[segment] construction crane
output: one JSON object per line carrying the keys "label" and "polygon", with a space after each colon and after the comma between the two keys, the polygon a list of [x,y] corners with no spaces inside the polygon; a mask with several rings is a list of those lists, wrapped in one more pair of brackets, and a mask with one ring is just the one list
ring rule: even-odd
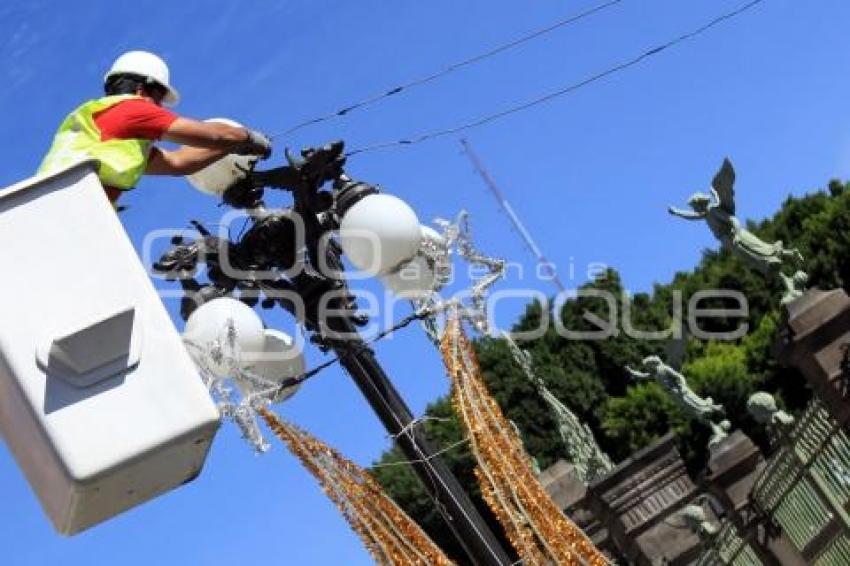
{"label": "construction crane", "polygon": [[499,205],[506,214],[528,249],[535,257],[538,263],[549,277],[552,282],[561,292],[565,292],[566,288],[557,274],[551,262],[547,260],[529,232],[522,223],[504,195],[483,165],[467,139],[462,138],[460,142],[466,154],[490,191],[495,197]]}

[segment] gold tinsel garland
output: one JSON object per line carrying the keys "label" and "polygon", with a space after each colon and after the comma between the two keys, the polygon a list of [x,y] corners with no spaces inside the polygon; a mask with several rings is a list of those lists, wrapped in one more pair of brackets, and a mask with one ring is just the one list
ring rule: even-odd
{"label": "gold tinsel garland", "polygon": [[461,322],[456,314],[449,316],[440,347],[443,359],[452,381],[452,401],[470,439],[470,445],[477,461],[476,473],[484,498],[499,520],[512,544],[526,566],[556,564],[560,565],[587,564],[595,566],[609,564],[608,560],[576,525],[564,515],[547,493],[534,474],[520,438],[490,394],[483,380],[473,348],[463,329]]}
{"label": "gold tinsel garland", "polygon": [[447,566],[453,564],[437,545],[425,534],[419,526],[386,495],[382,488],[365,470],[319,440],[292,424],[281,420],[265,407],[258,411],[273,432],[287,445],[290,450],[317,479],[325,492],[340,510],[353,529],[360,537],[378,564],[397,566],[417,565],[430,566]]}

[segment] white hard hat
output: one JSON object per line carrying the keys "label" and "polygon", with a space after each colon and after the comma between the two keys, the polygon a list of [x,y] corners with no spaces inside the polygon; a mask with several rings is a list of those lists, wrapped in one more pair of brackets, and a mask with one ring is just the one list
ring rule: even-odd
{"label": "white hard hat", "polygon": [[169,105],[175,105],[179,99],[179,93],[170,83],[168,65],[159,57],[152,53],[144,51],[130,51],[119,56],[105,76],[104,81],[115,75],[122,74],[135,74],[152,80],[164,87],[168,91],[162,101]]}

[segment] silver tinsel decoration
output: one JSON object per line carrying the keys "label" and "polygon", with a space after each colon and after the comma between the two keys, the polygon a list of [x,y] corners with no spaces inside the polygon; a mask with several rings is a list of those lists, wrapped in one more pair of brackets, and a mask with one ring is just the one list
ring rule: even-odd
{"label": "silver tinsel decoration", "polygon": [[[468,213],[462,210],[453,221],[438,219],[434,221],[442,240],[424,238],[419,252],[426,257],[435,274],[435,284],[427,295],[412,300],[415,311],[425,316],[423,325],[429,337],[433,342],[438,343],[441,332],[437,317],[451,309],[457,309],[461,319],[468,321],[481,334],[492,334],[487,303],[487,294],[490,288],[505,275],[505,260],[488,256],[478,251],[473,242]],[[467,290],[468,303],[457,296],[445,300],[439,293],[452,278],[452,257],[456,254],[470,265],[484,267],[487,272],[484,276],[472,282],[472,286]]]}
{"label": "silver tinsel decoration", "polygon": [[[184,340],[187,349],[198,369],[202,379],[215,400],[223,418],[231,420],[240,430],[244,439],[259,453],[264,453],[270,448],[257,423],[257,412],[259,408],[269,405],[280,390],[279,385],[267,380],[245,368],[239,351],[236,328],[232,320],[228,320],[221,334],[217,339],[205,344],[199,344],[188,340]],[[250,392],[236,396],[229,382],[237,380],[250,386]],[[210,362],[226,367],[231,378],[221,377],[210,369]]]}
{"label": "silver tinsel decoration", "polygon": [[549,406],[558,426],[558,430],[566,450],[568,459],[573,465],[577,476],[587,484],[611,471],[614,466],[613,461],[598,445],[588,425],[584,423],[546,387],[542,378],[535,373],[531,353],[520,349],[508,332],[503,332],[502,336],[508,345],[514,359],[528,379],[534,386],[538,393]]}

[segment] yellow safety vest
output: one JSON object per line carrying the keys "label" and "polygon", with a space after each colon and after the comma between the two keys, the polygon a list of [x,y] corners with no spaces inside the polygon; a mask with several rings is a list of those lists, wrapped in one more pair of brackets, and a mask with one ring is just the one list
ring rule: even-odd
{"label": "yellow safety vest", "polygon": [[101,142],[101,133],[94,121],[94,115],[123,101],[140,97],[133,95],[114,95],[86,102],[67,116],[60,126],[49,151],[38,169],[38,173],[48,173],[87,159],[95,159],[99,164],[98,175],[103,185],[125,190],[133,188],[145,172],[152,141],[141,139],[114,139]]}

